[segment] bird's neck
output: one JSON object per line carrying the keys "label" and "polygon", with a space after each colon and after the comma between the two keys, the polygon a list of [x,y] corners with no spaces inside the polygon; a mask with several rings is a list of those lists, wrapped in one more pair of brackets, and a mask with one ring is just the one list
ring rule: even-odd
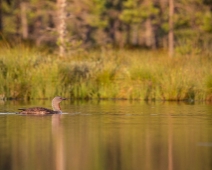
{"label": "bird's neck", "polygon": [[52,107],[54,111],[62,112],[61,111],[60,104],[53,101],[52,103]]}

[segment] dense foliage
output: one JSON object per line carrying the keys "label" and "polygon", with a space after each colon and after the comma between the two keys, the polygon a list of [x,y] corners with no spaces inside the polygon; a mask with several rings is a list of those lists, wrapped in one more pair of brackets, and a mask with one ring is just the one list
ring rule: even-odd
{"label": "dense foliage", "polygon": [[173,58],[168,57],[167,53],[162,51],[124,50],[107,50],[97,51],[81,52],[75,53],[72,57],[60,58],[56,56],[42,53],[37,50],[20,45],[16,47],[1,47],[0,60],[0,98],[23,98],[27,99],[36,98],[51,98],[56,95],[60,95],[65,97],[83,99],[109,99],[113,98],[120,99],[126,99],[165,100],[186,100],[190,101],[199,100],[212,100],[212,72],[211,65],[212,57],[202,53],[202,55],[194,53],[187,55],[179,55]]}
{"label": "dense foliage", "polygon": [[[158,100],[212,100],[212,74],[211,70],[212,52],[212,0],[206,0],[56,0],[43,1],[39,0],[2,0],[0,6],[0,99],[9,98],[43,98],[58,95],[75,98],[112,98]],[[167,54],[168,38],[171,32],[174,33],[175,57],[171,57]],[[61,58],[55,55],[58,44],[62,52],[66,47],[66,57]],[[174,13],[169,13],[170,1],[174,2]],[[30,44],[37,45],[39,49],[30,47]],[[49,52],[39,52],[42,47]],[[170,24],[170,18],[174,21]],[[145,49],[155,49],[150,51]]]}
{"label": "dense foliage", "polygon": [[[66,20],[67,28],[67,48],[72,48],[80,43],[83,47],[112,46],[120,47],[139,46],[151,48],[167,48],[167,36],[169,28],[168,21],[169,0],[67,0],[66,10],[67,16]],[[0,10],[0,24],[1,38],[6,39],[13,37],[13,39],[25,39],[33,41],[38,45],[43,44],[48,44],[53,46],[57,44],[57,32],[58,20],[57,5],[60,0],[50,0],[46,1],[36,0],[3,0]],[[182,53],[189,53],[193,45],[198,45],[198,47],[207,49],[212,48],[212,0],[174,0],[174,29],[176,50]]]}

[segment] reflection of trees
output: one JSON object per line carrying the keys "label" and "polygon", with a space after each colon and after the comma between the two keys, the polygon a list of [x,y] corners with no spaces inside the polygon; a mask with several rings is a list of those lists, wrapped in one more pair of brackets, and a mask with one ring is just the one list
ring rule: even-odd
{"label": "reflection of trees", "polygon": [[172,119],[171,115],[168,115],[168,170],[173,170],[173,132]]}
{"label": "reflection of trees", "polygon": [[6,120],[8,120],[6,116],[2,117],[4,118],[1,117],[0,122],[0,169],[10,170],[12,165],[12,160],[10,152],[11,151],[9,147],[9,142],[7,137],[6,139],[7,133],[7,125],[8,121]]}
{"label": "reflection of trees", "polygon": [[197,146],[198,142],[210,141],[210,124],[203,124],[200,119],[196,117],[188,118],[184,116],[176,117],[171,113],[170,114],[156,115],[152,116],[148,115],[113,115],[109,114],[101,115],[65,115],[43,116],[39,117],[35,116],[21,116],[13,115],[0,118],[0,169],[28,169],[32,170],[43,169],[61,170],[66,169],[71,169],[114,170],[121,169],[125,170],[132,169],[158,170],[189,169],[190,166],[196,166],[198,170],[203,168],[207,169],[211,169],[211,150],[202,146]]}

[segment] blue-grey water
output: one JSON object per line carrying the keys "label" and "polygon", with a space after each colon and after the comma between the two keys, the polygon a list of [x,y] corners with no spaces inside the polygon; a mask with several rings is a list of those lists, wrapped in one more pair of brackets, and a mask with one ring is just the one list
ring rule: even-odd
{"label": "blue-grey water", "polygon": [[50,100],[34,100],[29,103],[21,101],[0,101],[0,170],[212,170],[212,103],[200,103],[152,102],[148,103],[143,101],[86,101],[65,101],[60,105],[65,113],[61,115],[43,116],[23,116],[15,114],[18,108],[41,106],[51,108]]}

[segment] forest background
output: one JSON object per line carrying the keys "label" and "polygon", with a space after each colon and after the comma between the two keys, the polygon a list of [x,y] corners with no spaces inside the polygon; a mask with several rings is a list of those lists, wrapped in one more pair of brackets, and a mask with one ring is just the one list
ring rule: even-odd
{"label": "forest background", "polygon": [[39,98],[47,98],[57,95],[74,98],[92,99],[90,98],[107,99],[112,98],[127,99],[162,100],[184,100],[191,101],[212,99],[212,71],[211,67],[212,61],[212,0],[56,0],[43,1],[39,0],[0,0],[0,89],[0,99],[11,99],[22,98],[26,99]]}

